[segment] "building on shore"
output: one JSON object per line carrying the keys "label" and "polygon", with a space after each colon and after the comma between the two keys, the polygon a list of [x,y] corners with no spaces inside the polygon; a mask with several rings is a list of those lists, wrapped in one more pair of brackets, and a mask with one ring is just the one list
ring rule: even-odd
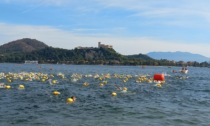
{"label": "building on shore", "polygon": [[38,61],[35,61],[27,60],[26,59],[25,64],[38,64]]}
{"label": "building on shore", "polygon": [[114,46],[110,45],[101,44],[101,42],[98,42],[98,48],[114,48],[112,47]]}

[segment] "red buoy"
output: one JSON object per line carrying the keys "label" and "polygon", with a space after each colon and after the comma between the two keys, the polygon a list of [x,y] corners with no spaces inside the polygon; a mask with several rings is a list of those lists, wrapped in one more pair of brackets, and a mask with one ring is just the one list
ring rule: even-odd
{"label": "red buoy", "polygon": [[160,81],[165,81],[165,79],[164,74],[154,74],[153,80]]}

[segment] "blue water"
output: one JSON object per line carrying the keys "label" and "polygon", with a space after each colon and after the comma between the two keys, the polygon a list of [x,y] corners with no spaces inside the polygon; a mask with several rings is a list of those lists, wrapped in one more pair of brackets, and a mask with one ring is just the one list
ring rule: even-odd
{"label": "blue water", "polygon": [[[189,73],[185,75],[178,73],[172,73],[172,70],[180,71],[180,67],[157,67],[147,66],[143,68],[139,66],[107,66],[71,65],[50,65],[16,64],[0,64],[0,72],[6,73],[13,72],[11,73],[32,72],[36,73],[38,72],[50,75],[53,74],[55,79],[59,81],[59,83],[54,85],[50,85],[48,81],[44,82],[34,80],[32,81],[27,81],[18,79],[14,80],[13,78],[11,83],[7,82],[5,78],[1,79],[0,82],[11,85],[12,89],[0,89],[0,125],[3,126],[84,126],[129,126],[164,126],[210,126],[210,75],[209,68],[199,68],[189,67]],[[144,82],[140,83],[136,83],[136,75],[146,75],[151,78],[156,73],[164,73],[168,75],[165,77],[166,81],[161,88],[155,86],[155,83],[150,83]],[[112,78],[104,80],[108,82],[102,87],[99,86],[101,81],[92,77],[85,77],[85,75],[90,74],[94,75],[96,74],[103,75],[110,73]],[[123,76],[130,75],[134,76],[124,83],[122,78],[113,78],[114,73]],[[75,73],[82,75],[83,77],[76,82],[71,82],[71,76]],[[76,96],[77,100],[71,104],[66,104],[66,99],[72,96]],[[124,93],[113,85],[115,84],[121,87],[127,87],[128,91]],[[25,89],[21,90],[17,88],[19,84],[25,85]],[[51,93],[56,90],[62,94],[55,96]],[[111,94],[114,90],[118,95],[112,98]],[[64,74],[65,78],[57,76],[58,72]],[[82,84],[87,81],[90,85],[86,87]],[[184,79],[180,78],[182,77],[187,77]]]}

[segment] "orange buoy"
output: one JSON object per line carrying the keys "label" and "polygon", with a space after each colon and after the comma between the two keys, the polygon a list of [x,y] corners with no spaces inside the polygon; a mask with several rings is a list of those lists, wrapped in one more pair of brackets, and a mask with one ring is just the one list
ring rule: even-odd
{"label": "orange buoy", "polygon": [[164,74],[154,74],[153,80],[160,81],[165,81],[165,79]]}

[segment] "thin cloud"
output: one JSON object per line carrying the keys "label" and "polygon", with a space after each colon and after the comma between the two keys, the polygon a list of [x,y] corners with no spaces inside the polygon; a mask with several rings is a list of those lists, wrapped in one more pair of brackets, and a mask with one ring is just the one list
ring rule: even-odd
{"label": "thin cloud", "polygon": [[210,24],[210,14],[208,13],[210,10],[209,6],[210,2],[210,1],[206,0],[200,1],[194,0],[188,1],[190,0],[178,0],[174,1],[164,0],[121,0],[123,1],[115,0],[108,0],[104,1],[96,0],[105,6],[112,8],[115,7],[124,9],[128,10],[133,11],[133,14],[129,16],[137,16],[149,18],[171,18],[171,16],[173,20],[177,20],[185,18],[193,17],[198,18],[203,18],[207,20]]}
{"label": "thin cloud", "polygon": [[55,5],[60,6],[58,5],[63,5],[70,2],[72,0],[1,0],[0,4],[1,3],[5,3],[9,4],[16,3],[22,3],[33,4],[37,4],[38,3],[39,4],[41,2],[46,4],[47,5]]}
{"label": "thin cloud", "polygon": [[32,7],[30,7],[30,8],[25,10],[21,13],[24,13],[22,14],[27,13],[34,10],[39,8],[45,4],[43,3],[45,2],[41,1],[40,2],[36,4]]}
{"label": "thin cloud", "polygon": [[23,12],[26,12],[38,8],[41,6],[56,6],[58,7],[67,6],[71,7],[77,11],[85,13],[97,13],[101,11],[106,8],[112,9],[115,8],[123,9],[128,11],[132,11],[133,13],[129,16],[141,16],[149,18],[153,17],[154,18],[168,18],[173,17],[173,20],[183,18],[193,17],[202,18],[210,22],[210,14],[208,13],[210,10],[209,6],[210,2],[210,1],[206,0],[201,1],[203,2],[199,2],[196,0],[191,0],[189,3],[189,0],[178,0],[174,1],[162,0],[120,0],[122,1],[116,0],[108,0],[104,1],[98,0],[86,0],[82,1],[64,0],[2,0],[4,1],[0,1],[0,2],[7,3],[24,3],[33,5],[35,6]]}

